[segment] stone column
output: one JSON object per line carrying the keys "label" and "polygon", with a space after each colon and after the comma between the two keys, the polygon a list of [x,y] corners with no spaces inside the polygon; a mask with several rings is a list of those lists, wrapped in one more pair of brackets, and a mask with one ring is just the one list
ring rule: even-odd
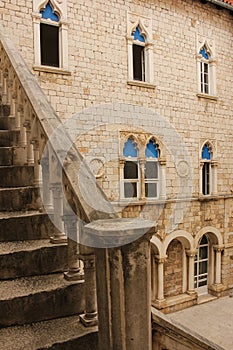
{"label": "stone column", "polygon": [[160,183],[160,193],[159,198],[163,200],[166,199],[166,161],[165,159],[161,159],[159,160],[160,170],[160,176],[161,174]]}
{"label": "stone column", "polygon": [[157,299],[159,302],[164,301],[164,264],[166,260],[166,258],[158,258],[157,256],[158,272],[157,290]]}
{"label": "stone column", "polygon": [[128,80],[131,81],[132,81],[134,77],[133,76],[133,40],[130,36],[128,39],[127,37],[128,45]]}
{"label": "stone column", "polygon": [[78,220],[76,215],[71,213],[66,213],[63,217],[63,219],[65,226],[67,234],[68,252],[68,271],[64,273],[64,278],[67,280],[72,281],[83,280],[84,278],[84,274],[79,257],[80,252],[79,249],[79,239],[77,221]]}
{"label": "stone column", "polygon": [[81,323],[87,327],[97,325],[98,321],[97,314],[97,305],[96,284],[96,280],[95,259],[94,252],[92,248],[86,247],[80,245],[80,250],[81,256],[79,257],[83,260],[84,266],[85,291],[85,314],[80,315],[80,319]]}
{"label": "stone column", "polygon": [[124,198],[124,180],[123,182],[124,176],[124,171],[125,159],[121,158],[119,161],[120,178],[120,197],[123,198]]}
{"label": "stone column", "polygon": [[34,158],[34,185],[36,186],[40,185],[40,165],[39,160],[40,156],[39,147],[39,142],[36,140],[32,140],[31,142],[33,146]]}
{"label": "stone column", "polygon": [[188,263],[188,288],[187,293],[189,294],[193,294],[195,293],[194,284],[194,259],[197,252],[196,250],[186,250],[186,253],[188,257],[189,262]]}
{"label": "stone column", "polygon": [[47,213],[51,213],[53,209],[52,199],[52,195],[50,187],[50,182],[49,163],[49,158],[47,157],[43,157],[41,158],[42,174],[43,194],[43,205]]}
{"label": "stone column", "polygon": [[144,349],[151,350],[151,287],[150,238],[155,231],[154,222],[140,220],[140,219],[111,219],[107,220],[98,220],[89,224],[84,227],[84,232],[94,240],[96,247],[101,247],[95,249],[96,259],[97,292],[98,304],[99,332],[99,349],[116,350],[129,350]]}
{"label": "stone column", "polygon": [[221,284],[221,255],[224,248],[225,247],[217,245],[213,247],[215,252],[216,259],[215,274],[215,284]]}
{"label": "stone column", "polygon": [[146,160],[141,158],[142,159],[139,159],[140,178],[141,179],[140,184],[140,198],[141,200],[145,200],[146,196],[145,195],[145,166]]}
{"label": "stone column", "polygon": [[217,190],[217,168],[218,164],[217,161],[213,161],[211,162],[212,178],[212,193],[213,195],[217,195],[218,191]]}

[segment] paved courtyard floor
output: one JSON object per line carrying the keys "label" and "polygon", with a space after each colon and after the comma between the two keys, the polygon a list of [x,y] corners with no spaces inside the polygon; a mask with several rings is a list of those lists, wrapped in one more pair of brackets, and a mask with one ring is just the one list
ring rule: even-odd
{"label": "paved courtyard floor", "polygon": [[202,304],[191,307],[184,310],[169,314],[169,318],[178,323],[188,328],[220,346],[227,350],[233,350],[233,297],[226,296],[222,298],[211,301],[207,303]]}

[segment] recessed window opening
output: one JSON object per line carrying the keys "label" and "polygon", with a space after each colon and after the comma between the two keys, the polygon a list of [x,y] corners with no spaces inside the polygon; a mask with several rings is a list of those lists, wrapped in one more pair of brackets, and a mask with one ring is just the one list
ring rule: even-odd
{"label": "recessed window opening", "polygon": [[125,158],[124,171],[124,197],[127,198],[137,198],[139,193],[139,173],[137,155],[138,157],[138,152],[135,144],[133,139],[129,138],[124,145],[123,154]]}
{"label": "recessed window opening", "polygon": [[158,153],[158,149],[156,144],[151,140],[150,140],[146,147],[145,154],[146,158],[145,169],[145,196],[148,198],[157,198],[158,196],[158,184],[159,178]]}
{"label": "recessed window opening", "polygon": [[132,34],[134,38],[133,49],[133,78],[134,80],[145,81],[145,39],[141,33],[139,27],[137,27],[136,30]]}
{"label": "recessed window opening", "polygon": [[202,191],[203,195],[207,195],[211,193],[210,183],[210,179],[211,173],[210,175],[211,169],[211,164],[210,162],[211,158],[211,154],[209,146],[206,143],[203,147],[202,152],[202,160],[204,161],[202,169]]}

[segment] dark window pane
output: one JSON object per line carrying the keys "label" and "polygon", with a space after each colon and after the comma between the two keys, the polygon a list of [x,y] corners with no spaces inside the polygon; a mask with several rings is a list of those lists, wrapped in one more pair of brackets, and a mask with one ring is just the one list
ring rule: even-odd
{"label": "dark window pane", "polygon": [[138,166],[136,162],[130,161],[126,161],[124,167],[124,179],[138,179]]}
{"label": "dark window pane", "polygon": [[49,25],[42,23],[40,25],[40,33],[41,55],[41,64],[50,66],[59,67],[59,29],[57,26]]}
{"label": "dark window pane", "polygon": [[206,280],[199,282],[198,286],[201,287],[207,285],[207,278]]}
{"label": "dark window pane", "polygon": [[199,252],[199,259],[204,259],[208,258],[208,247],[200,247]]}
{"label": "dark window pane", "polygon": [[145,169],[145,178],[148,179],[158,179],[158,162],[146,162]]}
{"label": "dark window pane", "polygon": [[208,244],[208,240],[206,236],[207,235],[203,235],[199,243],[199,245]]}
{"label": "dark window pane", "polygon": [[203,194],[205,195],[210,194],[210,164],[208,163],[204,163],[202,170],[202,186]]}
{"label": "dark window pane", "polygon": [[202,274],[207,273],[207,261],[202,261],[204,262],[200,262],[199,265],[199,274]]}
{"label": "dark window pane", "polygon": [[145,76],[144,57],[144,48],[143,46],[135,45],[134,43],[133,48],[133,76],[134,80],[144,81],[145,80]]}
{"label": "dark window pane", "polygon": [[145,193],[146,197],[153,198],[153,197],[157,197],[157,183],[146,183],[145,186]]}
{"label": "dark window pane", "polygon": [[197,273],[197,263],[195,263],[194,266],[194,274],[196,277]]}
{"label": "dark window pane", "polygon": [[137,197],[137,183],[125,183],[124,186],[124,197],[127,198]]}

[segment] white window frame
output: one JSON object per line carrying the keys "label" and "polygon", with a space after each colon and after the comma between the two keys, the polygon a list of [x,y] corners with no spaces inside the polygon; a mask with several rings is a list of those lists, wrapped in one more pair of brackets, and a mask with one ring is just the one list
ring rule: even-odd
{"label": "white window frame", "polygon": [[[158,199],[160,195],[159,190],[160,192],[160,169],[158,157],[157,159],[153,158],[146,158],[145,165],[145,170],[146,168],[146,163],[149,162],[153,163],[157,163],[157,171],[158,175],[157,178],[146,178],[145,176],[145,196],[147,199],[148,200]],[[146,184],[150,184],[148,183],[156,183],[157,185],[157,195],[156,197],[148,196],[146,194]],[[146,170],[145,171],[146,173]]]}
{"label": "white window frame", "polygon": [[[200,187],[199,192],[200,190],[200,196],[208,197],[209,196],[215,196],[218,194],[217,187],[217,169],[218,163],[216,159],[215,158],[216,154],[216,150],[212,143],[208,140],[206,140],[202,145],[200,149]],[[204,195],[203,182],[203,168],[205,164],[209,164],[209,193],[205,194]],[[208,159],[202,158],[202,150],[206,143],[210,149],[211,155],[211,159]]]}
{"label": "white window frame", "polygon": [[[125,179],[124,174],[124,167],[123,170],[123,179],[122,183],[123,185],[121,191],[121,197],[125,199],[139,199],[140,197],[140,181],[141,183],[140,177],[140,173],[139,162],[137,157],[132,157],[128,156],[130,157],[125,157],[124,160],[126,162],[132,162],[136,164],[137,165],[137,169],[138,175],[137,179]],[[136,189],[137,193],[136,197],[125,197],[125,184],[128,183],[136,183]],[[124,165],[125,167],[125,164]]]}
{"label": "white window frame", "polygon": [[[33,69],[35,70],[51,72],[63,74],[70,74],[68,64],[68,32],[67,11],[67,7],[66,0],[59,2],[56,0],[50,0],[50,2],[53,7],[55,12],[59,14],[60,19],[59,22],[51,21],[50,19],[46,19],[42,18],[40,11],[47,5],[48,1],[33,0],[33,15],[32,13],[33,20],[34,42],[34,62]],[[41,64],[41,53],[40,24],[42,23],[50,25],[59,26],[59,67],[47,66]]]}
{"label": "white window frame", "polygon": [[[154,77],[153,56],[153,51],[152,28],[152,21],[150,18],[144,17],[127,11],[127,36],[128,58],[128,84],[133,85],[145,86],[150,88],[154,88]],[[143,81],[134,79],[133,58],[133,45],[144,46],[144,56],[145,76]],[[139,30],[140,28],[141,34],[145,39],[145,44],[138,40],[134,40],[134,36],[132,35],[138,26]]]}

